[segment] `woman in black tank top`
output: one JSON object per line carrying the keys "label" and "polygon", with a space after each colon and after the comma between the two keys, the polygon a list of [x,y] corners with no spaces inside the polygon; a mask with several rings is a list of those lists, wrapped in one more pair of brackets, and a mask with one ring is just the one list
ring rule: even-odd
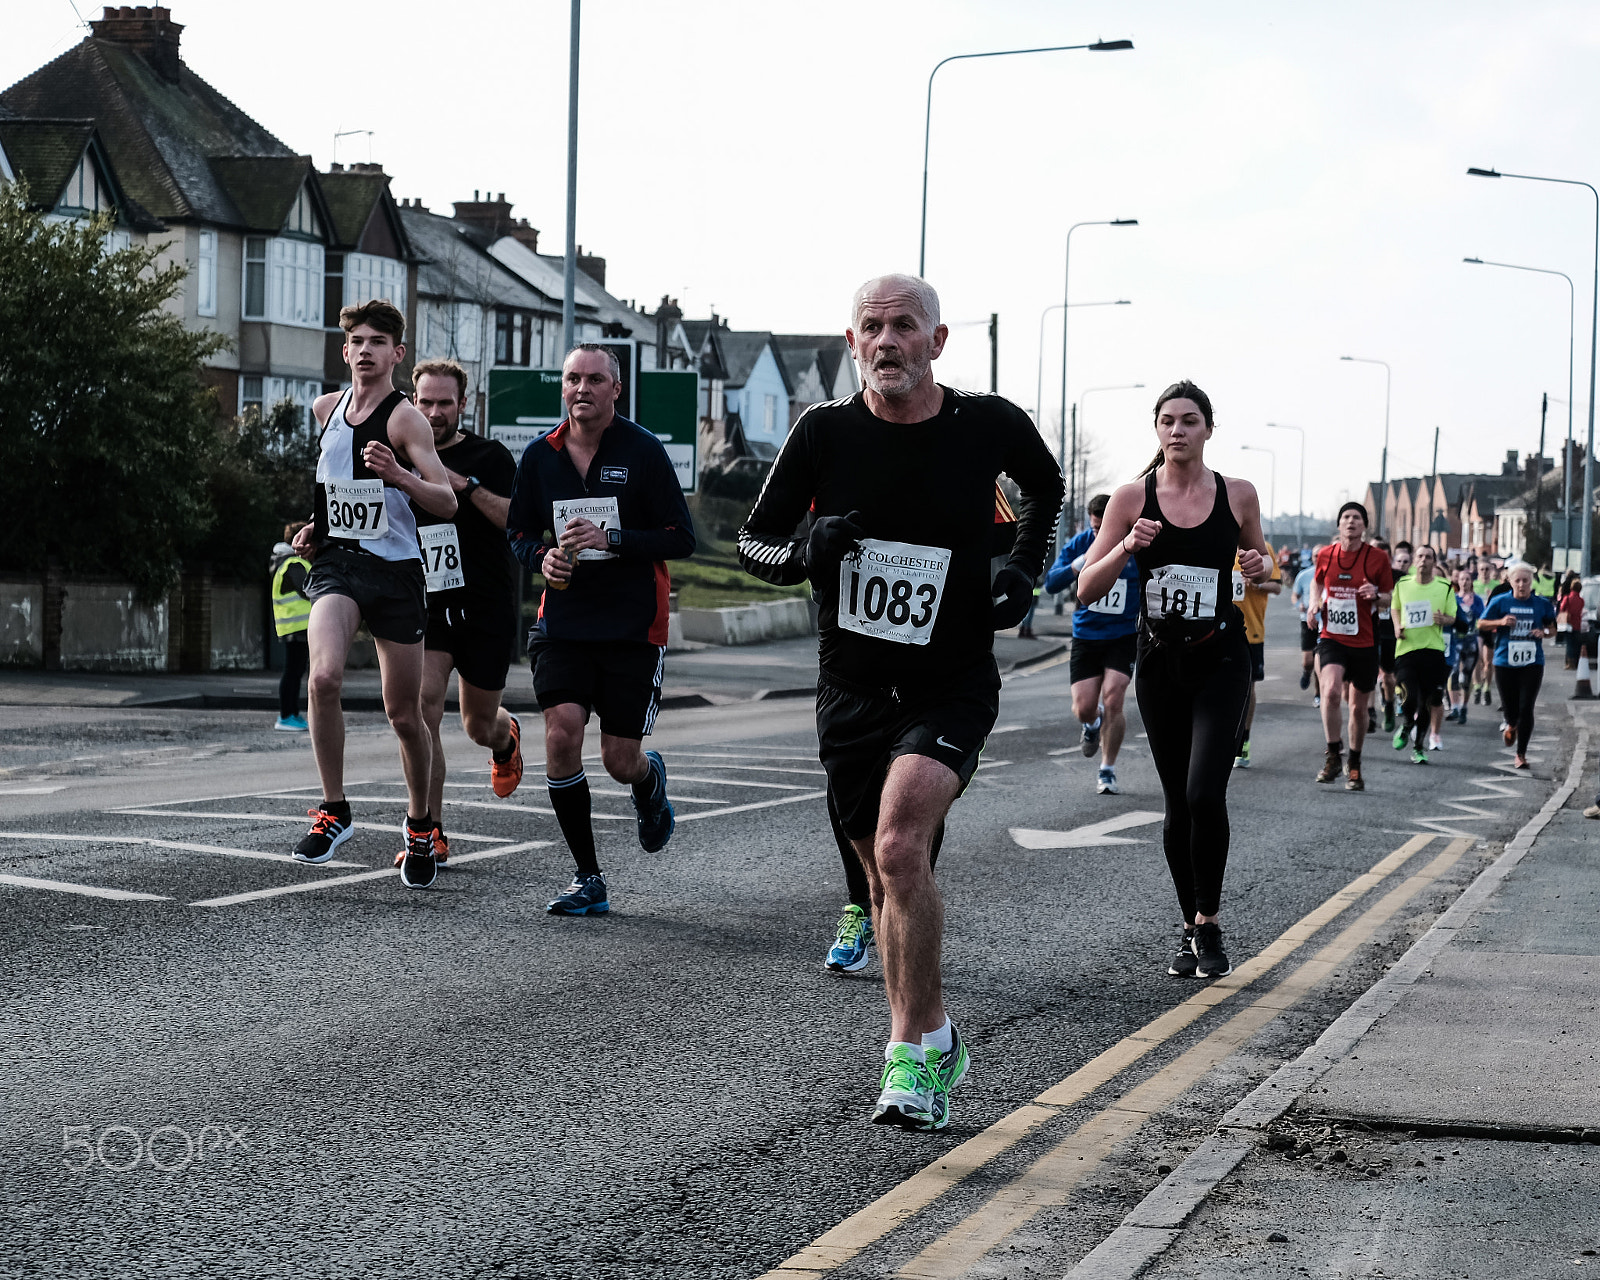
{"label": "woman in black tank top", "polygon": [[1175,976],[1217,977],[1232,972],[1217,919],[1229,841],[1226,790],[1240,742],[1253,671],[1241,615],[1232,601],[1232,575],[1236,552],[1245,578],[1256,581],[1270,576],[1256,493],[1247,482],[1228,479],[1204,467],[1204,445],[1214,429],[1209,399],[1194,383],[1179,382],[1163,392],[1156,405],[1156,427],[1161,451],[1140,482],[1122,486],[1113,496],[1079,579],[1079,604],[1091,603],[1112,586],[1131,553],[1140,571],[1141,601],[1136,696],[1165,798],[1164,849],[1183,915],[1185,943],[1167,971]]}

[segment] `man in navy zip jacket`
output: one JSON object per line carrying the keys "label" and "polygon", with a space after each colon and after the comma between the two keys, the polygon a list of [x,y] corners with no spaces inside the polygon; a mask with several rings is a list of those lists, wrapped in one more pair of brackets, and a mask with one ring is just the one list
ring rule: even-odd
{"label": "man in navy zip jacket", "polygon": [[631,786],[641,846],[649,853],[665,847],[674,829],[674,811],[667,797],[665,766],[659,753],[641,749],[659,710],[667,631],[670,580],[665,561],[690,556],[696,544],[692,521],[673,467],[657,437],[616,413],[621,371],[614,355],[597,344],[579,344],[564,361],[562,392],[568,419],[527,446],[517,468],[505,529],[516,558],[547,579],[538,621],[528,636],[533,683],[545,723],[547,785],[551,803],[577,867],[573,883],[546,906],[552,914],[595,915],[609,910],[608,890],[595,851],[589,790],[582,764],[583,733],[591,710],[599,714],[602,764],[613,779]]}

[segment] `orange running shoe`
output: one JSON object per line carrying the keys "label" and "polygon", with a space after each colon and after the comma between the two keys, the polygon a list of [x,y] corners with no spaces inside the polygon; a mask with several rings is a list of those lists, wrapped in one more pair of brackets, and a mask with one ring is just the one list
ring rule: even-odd
{"label": "orange running shoe", "polygon": [[[448,861],[450,849],[448,840],[441,828],[436,825],[433,831],[434,858],[437,866],[442,867],[446,865]],[[407,855],[407,848],[403,846],[395,855],[393,865],[400,866],[404,861]]]}
{"label": "orange running shoe", "polygon": [[510,756],[503,762],[491,756],[491,786],[496,797],[506,798],[512,795],[519,785],[523,775],[524,767],[520,743],[520,723],[516,715],[509,715],[512,744]]}

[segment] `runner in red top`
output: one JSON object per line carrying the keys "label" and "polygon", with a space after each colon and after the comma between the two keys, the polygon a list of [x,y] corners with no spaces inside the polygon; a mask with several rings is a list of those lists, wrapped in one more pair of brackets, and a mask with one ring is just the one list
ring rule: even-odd
{"label": "runner in red top", "polygon": [[1368,705],[1379,674],[1379,656],[1373,624],[1373,607],[1387,608],[1394,579],[1388,555],[1363,541],[1367,526],[1367,511],[1361,503],[1347,502],[1339,511],[1337,541],[1319,550],[1308,600],[1308,617],[1322,608],[1322,626],[1316,652],[1320,667],[1321,711],[1328,749],[1324,763],[1315,780],[1331,783],[1343,770],[1339,720],[1341,692],[1348,681],[1350,748],[1346,790],[1364,791],[1360,755],[1368,725]]}

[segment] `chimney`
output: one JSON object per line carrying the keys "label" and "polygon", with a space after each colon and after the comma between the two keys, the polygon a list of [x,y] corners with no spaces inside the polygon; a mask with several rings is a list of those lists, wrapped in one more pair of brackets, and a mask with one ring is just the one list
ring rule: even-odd
{"label": "chimney", "polygon": [[577,246],[576,261],[577,268],[587,275],[603,288],[605,284],[606,258],[590,255],[586,255],[581,245]]}
{"label": "chimney", "polygon": [[515,239],[527,247],[534,253],[538,253],[538,230],[532,227],[526,218],[516,220],[509,233]]}
{"label": "chimney", "polygon": [[364,162],[354,162],[349,167],[349,172],[356,173],[381,174],[384,173],[382,163]]}
{"label": "chimney", "polygon": [[[473,202],[453,202],[455,218],[484,233],[493,241],[514,232],[514,223],[510,215],[512,206],[500,192],[500,199],[479,199],[480,192],[475,189]],[[481,195],[488,196],[493,194],[486,191]]]}
{"label": "chimney", "polygon": [[160,6],[105,6],[102,19],[90,21],[92,37],[127,46],[142,57],[157,75],[171,83],[178,83],[180,74],[180,36],[183,26],[170,21],[170,9]]}
{"label": "chimney", "polygon": [[1517,477],[1520,471],[1519,462],[1519,455],[1517,450],[1507,450],[1506,459],[1502,466],[1502,477]]}

